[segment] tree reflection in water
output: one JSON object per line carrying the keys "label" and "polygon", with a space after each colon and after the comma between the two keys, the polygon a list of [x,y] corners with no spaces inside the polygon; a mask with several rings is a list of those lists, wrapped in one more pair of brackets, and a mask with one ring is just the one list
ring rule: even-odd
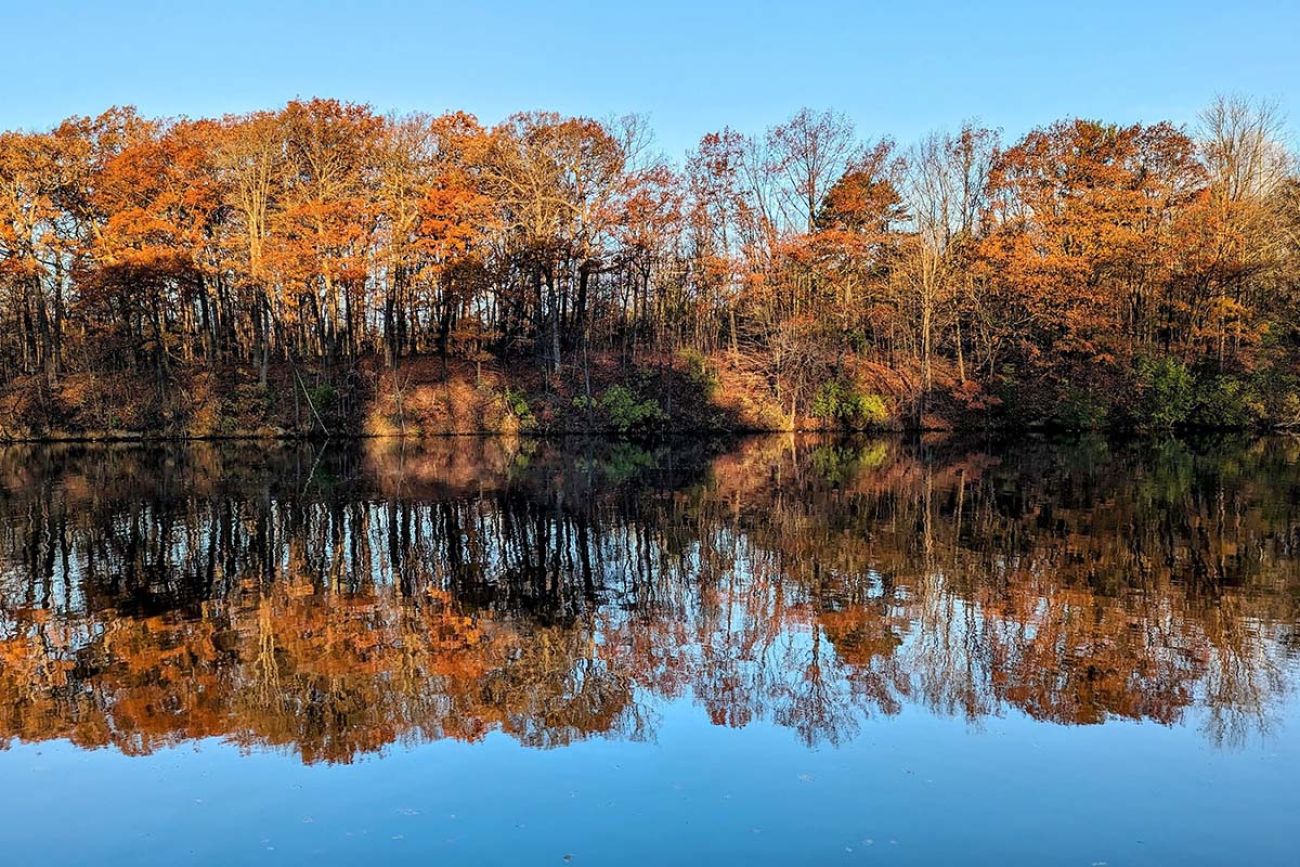
{"label": "tree reflection in water", "polygon": [[761,718],[792,729],[808,744],[843,742],[871,715],[893,715],[909,704],[972,721],[1013,709],[1052,723],[1096,724],[1116,717],[1179,725],[1192,708],[1212,741],[1233,743],[1263,728],[1296,676],[1300,603],[1300,445],[1285,439],[1125,445],[1099,440],[994,444],[773,437],[726,444],[544,443],[490,439],[313,446],[15,447],[0,452],[0,742],[58,738],[140,754],[187,739],[217,736],[247,748],[286,747],[309,761],[345,762],[388,745],[504,732],[530,746],[551,747],[593,736],[653,739],[661,700],[690,698],[718,725],[741,726]]}

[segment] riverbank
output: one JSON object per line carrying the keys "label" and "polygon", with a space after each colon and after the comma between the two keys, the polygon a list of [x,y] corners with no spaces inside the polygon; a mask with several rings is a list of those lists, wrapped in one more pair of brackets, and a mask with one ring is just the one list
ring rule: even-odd
{"label": "riverbank", "polygon": [[172,370],[167,381],[131,371],[63,375],[51,386],[43,376],[24,377],[0,389],[0,441],[57,441],[175,439],[357,437],[421,437],[478,434],[613,434],[736,433],[917,427],[952,428],[958,419],[933,413],[919,420],[906,395],[909,384],[899,376],[853,370],[845,379],[780,394],[760,375],[725,362],[686,355],[624,363],[602,358],[548,376],[531,365],[479,365],[435,358],[407,359],[390,368],[373,357],[338,366],[270,364],[264,385],[253,367]]}
{"label": "riverbank", "polygon": [[1182,400],[1191,406],[1180,420],[1150,426],[1131,409],[1148,393],[1168,404],[1166,383],[1110,390],[1111,406],[1094,396],[1047,406],[1033,403],[1031,384],[1006,399],[940,368],[923,400],[917,374],[847,357],[835,376],[814,381],[774,377],[729,354],[684,353],[630,361],[602,355],[548,374],[531,362],[479,364],[435,357],[405,358],[392,367],[373,357],[336,364],[270,364],[263,380],[251,366],[175,368],[164,379],[137,370],[64,374],[51,383],[43,376],[22,377],[0,387],[0,442],[246,439],[303,439],[329,437],[430,437],[464,435],[542,435],[595,434],[634,436],[849,431],[982,431],[1177,428],[1232,430],[1292,427],[1285,393],[1267,402],[1234,383]]}

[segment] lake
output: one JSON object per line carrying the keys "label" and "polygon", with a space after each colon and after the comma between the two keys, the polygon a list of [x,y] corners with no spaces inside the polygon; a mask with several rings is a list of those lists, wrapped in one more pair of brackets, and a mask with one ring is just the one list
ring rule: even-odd
{"label": "lake", "polygon": [[1284,437],[1153,441],[929,438],[844,439],[776,437],[646,444],[461,438],[423,442],[12,446],[0,450],[0,844],[6,864],[679,864],[1294,864],[1300,762],[1300,440]]}

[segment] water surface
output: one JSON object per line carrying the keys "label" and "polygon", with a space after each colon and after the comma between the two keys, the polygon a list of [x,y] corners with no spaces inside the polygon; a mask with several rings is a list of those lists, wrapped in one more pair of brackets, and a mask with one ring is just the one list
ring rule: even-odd
{"label": "water surface", "polygon": [[0,850],[12,864],[355,863],[464,864],[925,863],[1292,864],[1300,782],[1300,630],[1300,441],[1284,438],[1153,442],[771,439],[646,444],[458,439],[423,443],[16,447],[0,450],[0,805]]}

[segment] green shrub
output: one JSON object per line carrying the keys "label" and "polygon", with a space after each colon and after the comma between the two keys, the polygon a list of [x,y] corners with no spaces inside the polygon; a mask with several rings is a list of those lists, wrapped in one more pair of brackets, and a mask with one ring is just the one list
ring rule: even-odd
{"label": "green shrub", "polygon": [[1111,406],[1091,391],[1074,388],[1066,388],[1050,411],[1050,419],[1053,424],[1069,430],[1097,430],[1105,426],[1109,418]]}
{"label": "green shrub", "polygon": [[681,354],[689,381],[700,389],[705,396],[710,398],[715,395],[719,386],[719,380],[717,370],[707,357],[697,350],[693,349],[684,349]]}
{"label": "green shrub", "polygon": [[533,415],[526,399],[523,394],[507,386],[504,390],[502,398],[505,407],[508,412],[521,422],[525,423],[533,421]]}
{"label": "green shrub", "polygon": [[1255,374],[1252,378],[1252,392],[1255,399],[1260,421],[1271,424],[1292,427],[1300,425],[1300,379],[1286,370],[1270,367]]}
{"label": "green shrub", "polygon": [[811,406],[811,413],[816,418],[837,423],[845,428],[863,428],[877,426],[887,421],[889,417],[888,408],[880,395],[860,393],[844,381],[836,379],[823,384],[814,397]]}
{"label": "green shrub", "polygon": [[334,387],[326,383],[306,389],[310,402],[320,416],[328,416],[334,407],[337,400],[337,392]]}
{"label": "green shrub", "polygon": [[1196,404],[1196,391],[1192,374],[1185,365],[1169,356],[1156,359],[1140,359],[1137,368],[1139,395],[1136,420],[1139,426],[1150,429],[1167,431],[1188,421]]}
{"label": "green shrub", "polygon": [[621,385],[614,385],[605,390],[598,398],[579,396],[573,400],[574,408],[589,413],[599,412],[603,423],[613,430],[623,434],[635,431],[652,429],[668,418],[655,398],[639,399],[631,389]]}
{"label": "green shrub", "polygon": [[666,419],[666,415],[654,397],[639,401],[636,395],[629,389],[618,384],[606,390],[600,398],[600,404],[611,426],[621,433],[652,427]]}
{"label": "green shrub", "polygon": [[1197,388],[1197,403],[1193,416],[1196,423],[1213,427],[1247,427],[1257,424],[1265,414],[1265,408],[1253,384],[1233,376],[1214,376]]}

